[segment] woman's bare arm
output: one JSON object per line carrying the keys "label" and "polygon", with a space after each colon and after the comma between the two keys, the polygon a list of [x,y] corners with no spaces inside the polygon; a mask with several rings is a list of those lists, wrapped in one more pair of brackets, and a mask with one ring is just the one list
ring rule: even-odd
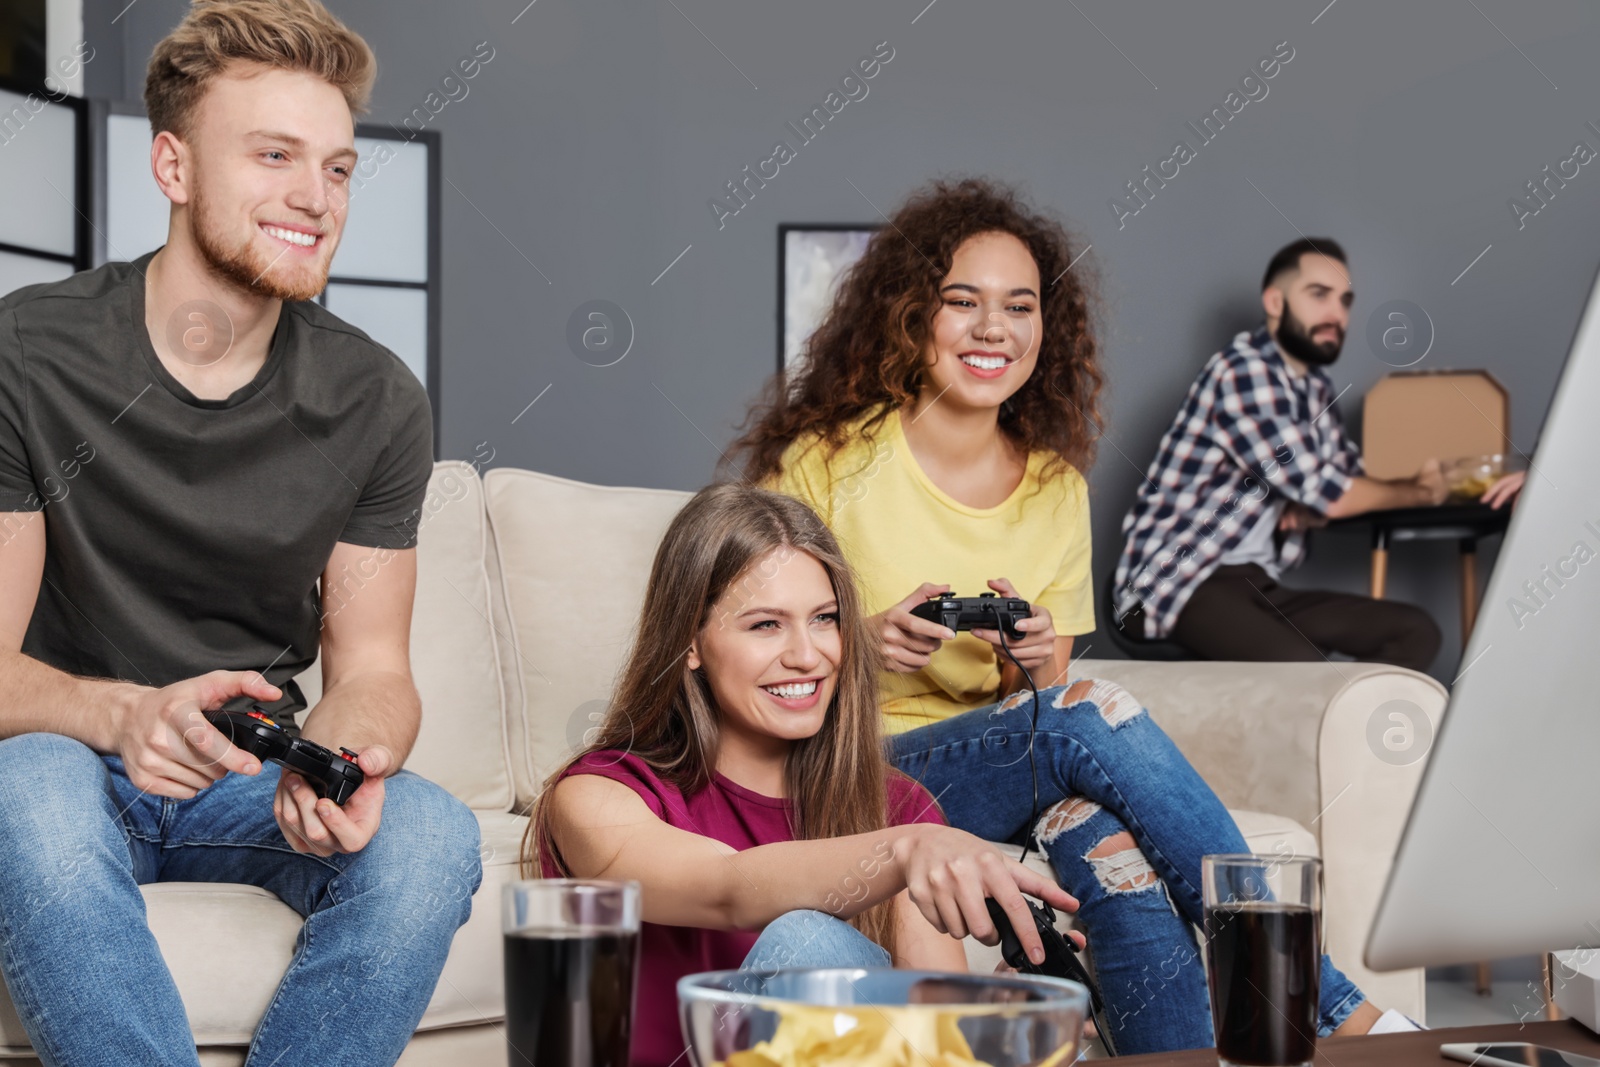
{"label": "woman's bare arm", "polygon": [[643,918],[652,923],[716,929],[758,929],[791,910],[814,909],[846,919],[901,892],[930,926],[958,938],[971,934],[992,942],[997,935],[983,900],[991,896],[1011,915],[1029,952],[1043,953],[1029,918],[1023,892],[1071,912],[1079,902],[1054,882],[1002,855],[996,847],[963,831],[937,824],[912,824],[838,838],[775,843],[738,851],[716,840],[665,824],[624,784],[597,775],[575,775],[560,781],[551,793],[551,826],[557,847],[574,877],[639,880],[643,887]]}
{"label": "woman's bare arm", "polygon": [[962,942],[934,928],[911,901],[907,893],[902,892],[894,898],[896,918],[896,950],[893,961],[894,966],[911,969],[959,972],[967,971],[966,953]]}
{"label": "woman's bare arm", "polygon": [[789,910],[815,909],[846,919],[905,889],[904,878],[893,859],[895,847],[914,827],[899,827],[841,838],[788,842],[740,851],[714,839],[668,825],[656,816],[633,789],[610,778],[585,774],[564,778],[553,790],[552,831],[567,867],[576,878],[637,879],[643,886],[643,919],[653,923],[715,929],[758,929]]}

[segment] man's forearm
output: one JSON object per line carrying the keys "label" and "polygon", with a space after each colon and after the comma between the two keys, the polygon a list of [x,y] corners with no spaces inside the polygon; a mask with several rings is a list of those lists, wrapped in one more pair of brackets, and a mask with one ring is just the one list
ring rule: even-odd
{"label": "man's forearm", "polygon": [[0,653],[0,739],[33,732],[56,733],[76,739],[103,754],[115,753],[117,724],[144,688],[128,682],[80,678],[49,666],[21,652]]}
{"label": "man's forearm", "polygon": [[1434,502],[1428,490],[1415,479],[1384,481],[1356,475],[1344,494],[1325,513],[1330,518],[1339,518],[1374,511],[1405,507],[1418,507],[1430,505]]}
{"label": "man's forearm", "polygon": [[381,745],[389,749],[396,759],[391,773],[400,769],[415,741],[420,724],[420,700],[411,676],[387,671],[371,671],[349,676],[328,689],[306,717],[302,731],[303,737],[336,751],[342,746],[358,752],[373,745]]}

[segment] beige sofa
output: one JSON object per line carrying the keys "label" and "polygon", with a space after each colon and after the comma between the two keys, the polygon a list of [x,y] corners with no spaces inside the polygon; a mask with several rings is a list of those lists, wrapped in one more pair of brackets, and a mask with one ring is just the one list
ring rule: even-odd
{"label": "beige sofa", "polygon": [[[473,808],[482,827],[485,876],[471,919],[459,933],[430,1005],[402,1065],[504,1064],[499,898],[501,886],[515,878],[525,816],[546,774],[594,722],[629,642],[657,539],[687,493],[593,486],[517,469],[497,469],[482,479],[464,462],[438,464],[424,508],[411,653],[426,715],[408,766],[445,786]],[[1369,722],[1387,701],[1408,701],[1437,724],[1446,694],[1435,681],[1408,671],[1374,665],[1163,663],[1081,660],[1076,675],[1114,680],[1136,693],[1227,803],[1256,851],[1318,853],[1325,863],[1327,945],[1338,963],[1380,1002],[1424,1018],[1422,971],[1375,975],[1360,967],[1361,948],[1422,766],[1385,763],[1369,746]],[[184,1000],[205,1064],[237,1064],[290,958],[300,919],[270,894],[252,887],[169,883],[144,888],[150,919]],[[5,992],[0,988],[0,1058],[31,1060],[27,1038]],[[973,965],[991,969],[994,951],[969,941]],[[313,701],[321,682],[314,669],[300,681]]]}

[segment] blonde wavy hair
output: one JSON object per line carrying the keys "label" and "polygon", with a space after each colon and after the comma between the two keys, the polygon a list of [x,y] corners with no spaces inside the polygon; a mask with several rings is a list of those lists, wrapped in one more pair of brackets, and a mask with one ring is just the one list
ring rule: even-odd
{"label": "blonde wavy hair", "polygon": [[153,135],[166,130],[185,138],[198,105],[210,81],[238,63],[313,74],[340,90],[354,115],[366,111],[377,69],[375,56],[364,40],[331,14],[318,0],[195,0],[184,20],[155,47],[147,69],[144,97]]}

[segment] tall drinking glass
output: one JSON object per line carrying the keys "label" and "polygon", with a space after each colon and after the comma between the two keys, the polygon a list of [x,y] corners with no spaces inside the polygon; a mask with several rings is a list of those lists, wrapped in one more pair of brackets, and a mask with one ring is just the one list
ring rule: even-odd
{"label": "tall drinking glass", "polygon": [[1202,859],[1206,967],[1220,1067],[1298,1067],[1312,1063],[1317,1035],[1321,950],[1321,863],[1316,858],[1257,855],[1208,855]]}
{"label": "tall drinking glass", "polygon": [[552,879],[515,882],[504,887],[502,901],[508,1061],[511,1067],[627,1067],[637,972],[640,902],[640,883]]}

